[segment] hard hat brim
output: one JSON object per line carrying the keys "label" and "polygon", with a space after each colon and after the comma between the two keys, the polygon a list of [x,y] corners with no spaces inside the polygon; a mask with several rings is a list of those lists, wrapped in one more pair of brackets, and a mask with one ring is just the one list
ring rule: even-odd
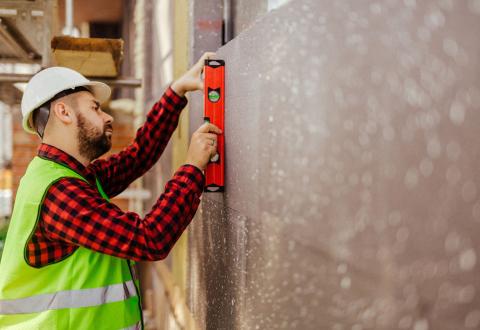
{"label": "hard hat brim", "polygon": [[[78,84],[65,89],[66,90],[75,88],[80,87],[86,87],[93,95],[97,100],[101,104],[105,102],[110,98],[111,92],[111,88],[106,84],[102,82],[94,81],[89,81],[84,83]],[[23,118],[22,123],[24,130],[32,134],[37,134],[31,126],[30,128],[30,119],[32,115],[33,111],[29,115]],[[47,102],[48,100],[44,101]]]}

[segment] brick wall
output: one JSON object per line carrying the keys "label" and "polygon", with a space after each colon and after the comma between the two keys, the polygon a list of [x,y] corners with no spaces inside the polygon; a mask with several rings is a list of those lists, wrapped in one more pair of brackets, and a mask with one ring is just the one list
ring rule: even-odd
{"label": "brick wall", "polygon": [[13,110],[13,121],[12,125],[13,127],[12,131],[13,135],[12,166],[13,196],[15,197],[21,177],[23,176],[30,161],[36,154],[40,140],[37,136],[26,133],[22,127],[21,115],[19,107],[15,107]]}

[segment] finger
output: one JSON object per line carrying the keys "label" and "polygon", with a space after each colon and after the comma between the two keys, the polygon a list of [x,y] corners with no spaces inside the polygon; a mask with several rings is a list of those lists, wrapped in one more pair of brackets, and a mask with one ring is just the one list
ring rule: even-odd
{"label": "finger", "polygon": [[212,132],[218,134],[222,134],[222,131],[216,126],[208,122],[207,122],[198,128],[196,132],[201,133],[208,133]]}
{"label": "finger", "polygon": [[215,125],[211,123],[209,123],[209,132],[217,134],[222,134],[222,130]]}
{"label": "finger", "polygon": [[204,150],[210,153],[213,153],[213,155],[217,153],[217,144],[212,140],[207,140],[207,139],[203,141],[202,144]]}
{"label": "finger", "polygon": [[217,134],[211,133],[202,133],[202,135],[205,139],[212,140],[216,141],[218,136]]}
{"label": "finger", "polygon": [[203,68],[204,64],[206,59],[209,59],[214,56],[215,53],[211,53],[206,52],[208,53],[204,53],[197,62],[196,61],[195,67],[199,68]]}
{"label": "finger", "polygon": [[211,125],[207,122],[204,123],[204,124],[199,127],[196,131],[198,133],[208,133],[209,131],[209,125]]}
{"label": "finger", "polygon": [[216,149],[217,144],[215,140],[211,139],[206,139],[204,142],[204,143],[208,148],[213,147],[215,147]]}
{"label": "finger", "polygon": [[202,142],[204,145],[211,146],[216,146],[217,142],[217,139],[213,137],[208,137],[204,136],[203,138],[202,136]]}
{"label": "finger", "polygon": [[216,55],[216,53],[212,52],[205,52],[197,62],[195,65],[195,71],[200,72],[202,71],[205,63],[205,60],[208,59],[214,58]]}
{"label": "finger", "polygon": [[200,60],[199,61],[200,64],[203,64],[206,59],[210,59],[216,56],[216,53],[212,52],[205,52],[202,56]]}
{"label": "finger", "polygon": [[218,154],[217,149],[217,147],[215,146],[211,146],[210,149],[210,158],[214,158],[213,157]]}
{"label": "finger", "polygon": [[209,150],[211,146],[216,146],[217,144],[216,140],[208,138],[202,138],[197,141],[199,141],[199,145],[201,145],[205,150]]}

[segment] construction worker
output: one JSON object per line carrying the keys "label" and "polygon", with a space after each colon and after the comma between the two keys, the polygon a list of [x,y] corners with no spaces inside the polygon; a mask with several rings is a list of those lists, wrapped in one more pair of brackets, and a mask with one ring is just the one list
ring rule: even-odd
{"label": "construction worker", "polygon": [[205,59],[213,57],[214,53],[206,53],[191,69],[171,85],[147,115],[146,122],[137,132],[134,142],[119,153],[104,159],[96,159],[110,150],[113,118],[101,110],[100,105],[110,97],[110,87],[100,82],[90,81],[77,72],[64,67],[52,67],[39,72],[28,83],[22,99],[23,128],[28,132],[37,134],[43,139],[37,155],[32,161],[20,182],[0,267],[0,329],[143,329],[138,281],[134,265],[139,260],[159,260],[165,258],[196,212],[204,184],[203,170],[216,152],[217,135],[222,132],[212,124],[204,124],[193,134],[185,163],[165,186],[165,190],[151,210],[143,219],[135,213],[123,211],[109,201],[152,167],[161,155],[178,123],[180,113],[187,103],[184,93],[203,89],[201,74]]}

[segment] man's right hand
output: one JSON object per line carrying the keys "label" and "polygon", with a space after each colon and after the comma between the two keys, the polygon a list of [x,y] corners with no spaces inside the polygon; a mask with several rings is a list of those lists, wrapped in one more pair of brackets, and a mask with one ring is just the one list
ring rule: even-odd
{"label": "man's right hand", "polygon": [[199,168],[199,169],[204,170],[212,157],[217,153],[217,134],[222,134],[222,131],[216,126],[210,123],[205,123],[198,129],[193,133],[190,145],[188,150],[187,155],[186,163],[193,165]]}

